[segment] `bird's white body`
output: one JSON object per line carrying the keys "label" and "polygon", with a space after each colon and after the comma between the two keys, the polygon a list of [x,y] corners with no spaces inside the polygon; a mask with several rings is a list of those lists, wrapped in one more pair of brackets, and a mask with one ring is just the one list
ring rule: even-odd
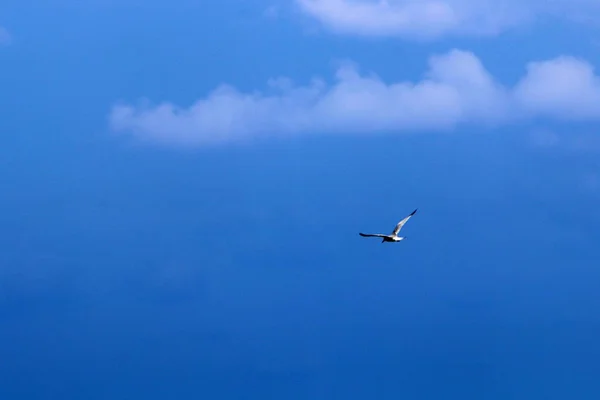
{"label": "bird's white body", "polygon": [[407,238],[399,235],[398,234],[406,222],[416,213],[417,209],[414,210],[414,211],[402,220],[397,224],[394,230],[391,234],[371,234],[359,233],[360,236],[367,237],[378,237],[382,238],[382,243],[387,242],[399,242]]}
{"label": "bird's white body", "polygon": [[397,236],[393,236],[391,235],[386,237],[387,240],[386,241],[398,242],[404,240],[405,238],[406,237]]}

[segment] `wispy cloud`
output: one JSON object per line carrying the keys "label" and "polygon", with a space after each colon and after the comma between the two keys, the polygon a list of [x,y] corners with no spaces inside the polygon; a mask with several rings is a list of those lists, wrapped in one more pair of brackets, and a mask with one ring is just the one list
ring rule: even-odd
{"label": "wispy cloud", "polygon": [[269,19],[275,19],[279,18],[280,10],[278,5],[271,5],[265,9],[263,13],[264,16]]}
{"label": "wispy cloud", "polygon": [[341,34],[376,37],[399,37],[412,39],[431,40],[448,35],[493,35],[498,34],[515,26],[530,22],[543,15],[576,18],[581,21],[583,17],[597,15],[600,7],[594,0],[504,0],[500,1],[492,0],[295,0],[301,11],[319,22],[333,32]]}
{"label": "wispy cloud", "polygon": [[530,143],[535,147],[542,149],[552,149],[559,148],[564,152],[577,154],[581,155],[586,153],[596,155],[600,154],[600,138],[595,129],[591,129],[585,126],[579,126],[576,131],[568,130],[564,127],[553,130],[546,128],[536,129],[529,133]]}
{"label": "wispy cloud", "polygon": [[8,45],[12,43],[12,37],[8,31],[9,30],[7,30],[1,26],[0,27],[0,45]]}
{"label": "wispy cloud", "polygon": [[242,140],[263,135],[288,135],[310,133],[325,133],[367,134],[381,132],[406,132],[451,130],[460,124],[477,124],[483,127],[492,127],[539,117],[564,120],[600,120],[600,85],[591,65],[584,60],[563,56],[550,60],[530,63],[523,78],[513,87],[505,87],[495,80],[475,55],[467,51],[453,50],[445,54],[432,56],[429,61],[429,68],[421,81],[387,83],[375,75],[362,73],[351,63],[338,68],[332,85],[317,79],[305,86],[299,86],[284,78],[272,80],[264,92],[243,93],[230,86],[222,85],[186,109],[166,102],[158,105],[142,104],[137,105],[121,104],[113,106],[109,119],[113,130],[132,134],[143,140],[172,144],[193,146]]}
{"label": "wispy cloud", "polygon": [[296,0],[301,10],[308,15],[314,18],[336,33],[366,36],[393,36],[420,39],[433,39],[450,34],[489,35],[497,33],[528,18],[524,9],[506,3],[487,0],[470,1],[458,0],[388,0],[369,1],[365,0]]}

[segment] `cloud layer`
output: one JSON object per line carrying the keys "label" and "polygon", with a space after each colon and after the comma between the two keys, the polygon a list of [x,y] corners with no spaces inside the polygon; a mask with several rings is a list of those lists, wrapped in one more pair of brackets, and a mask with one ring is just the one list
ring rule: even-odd
{"label": "cloud layer", "polygon": [[338,68],[332,85],[316,79],[306,86],[299,86],[284,78],[271,80],[265,92],[242,93],[230,86],[222,85],[186,109],[169,103],[153,105],[147,103],[135,105],[119,104],[114,106],[109,117],[110,125],[114,131],[131,133],[142,140],[170,144],[194,146],[243,140],[256,136],[319,133],[367,134],[382,132],[413,132],[450,130],[461,124],[477,124],[486,128],[536,118],[568,120],[589,120],[600,119],[600,80],[589,63],[575,58],[564,56],[550,60],[529,63],[521,80],[513,87],[503,86],[494,79],[475,55],[466,51],[452,50],[445,54],[432,56],[429,61],[429,68],[421,81],[388,83],[371,74],[363,74],[354,66],[349,64]]}
{"label": "cloud layer", "polygon": [[361,36],[380,37],[386,36],[425,40],[432,40],[448,35],[494,35],[520,24],[531,21],[542,15],[581,18],[587,18],[591,15],[597,15],[600,8],[596,0],[503,0],[499,1],[493,0],[295,0],[301,11],[313,18],[335,33]]}

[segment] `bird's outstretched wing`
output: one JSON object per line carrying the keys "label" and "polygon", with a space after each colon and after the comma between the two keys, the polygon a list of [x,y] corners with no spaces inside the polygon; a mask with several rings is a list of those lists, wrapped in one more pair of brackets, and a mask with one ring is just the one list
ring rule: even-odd
{"label": "bird's outstretched wing", "polygon": [[393,235],[397,235],[402,228],[406,223],[417,211],[417,209],[415,209],[412,213],[407,216],[397,224],[393,232]]}
{"label": "bird's outstretched wing", "polygon": [[359,233],[360,236],[365,237],[387,237],[387,235],[381,234],[371,234]]}

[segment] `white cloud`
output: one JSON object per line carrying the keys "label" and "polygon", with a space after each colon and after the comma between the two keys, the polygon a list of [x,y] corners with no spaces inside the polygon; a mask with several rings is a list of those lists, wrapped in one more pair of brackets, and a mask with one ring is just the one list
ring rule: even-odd
{"label": "white cloud", "polygon": [[563,118],[596,118],[600,116],[600,82],[591,65],[582,60],[565,56],[554,59],[550,62],[534,62],[529,64],[527,68],[527,74],[515,89],[516,100],[523,109],[529,113],[547,116],[559,116]]}
{"label": "white cloud", "polygon": [[4,28],[0,26],[0,45],[8,45],[12,43],[12,37],[8,31]]}
{"label": "white cloud", "polygon": [[489,127],[518,122],[526,118],[543,117],[553,119],[586,121],[600,119],[600,84],[591,66],[583,60],[567,57],[529,64],[523,78],[512,88],[501,85],[493,78],[474,54],[454,49],[446,54],[430,57],[428,70],[421,81],[388,83],[373,74],[362,74],[352,65],[348,64],[338,68],[332,85],[317,79],[305,86],[298,86],[283,78],[272,80],[266,92],[243,93],[225,84],[185,109],[166,102],[158,105],[143,104],[135,105],[121,104],[114,106],[110,114],[110,124],[113,130],[130,133],[143,140],[191,146],[242,140],[263,135],[288,135],[310,133],[324,133],[368,134],[380,132],[433,131],[450,130],[461,124],[476,124]]}
{"label": "white cloud", "polygon": [[596,0],[294,0],[300,10],[335,33],[352,35],[376,37],[396,37],[432,40],[448,35],[494,35],[521,24],[532,21],[542,16],[550,17],[571,18],[580,22],[585,20],[597,22],[600,6]]}

